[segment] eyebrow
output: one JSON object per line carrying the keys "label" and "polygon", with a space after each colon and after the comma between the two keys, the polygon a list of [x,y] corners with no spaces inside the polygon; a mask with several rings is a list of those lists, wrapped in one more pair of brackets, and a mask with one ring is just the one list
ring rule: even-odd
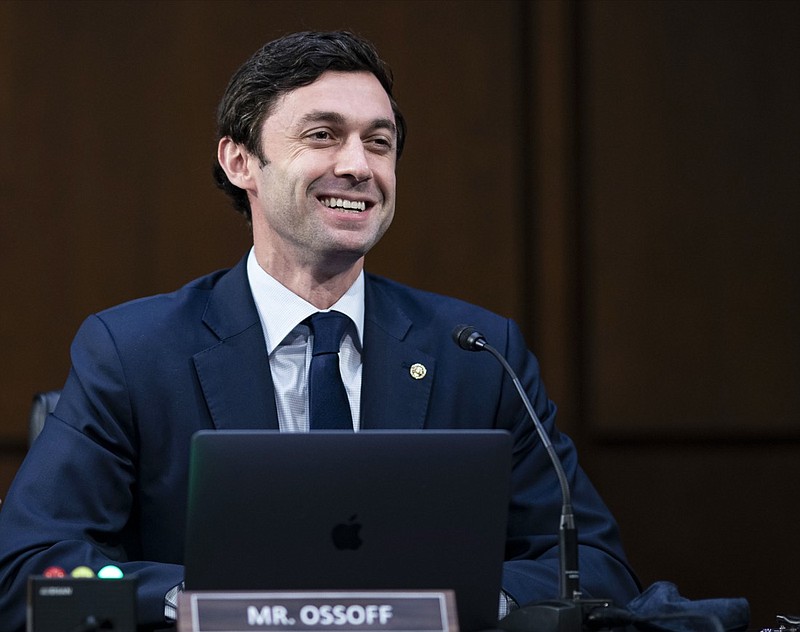
{"label": "eyebrow", "polygon": [[[342,127],[346,125],[347,120],[345,116],[338,112],[315,110],[306,114],[301,118],[300,123],[302,125],[319,122],[327,122]],[[395,124],[391,119],[385,118],[377,118],[372,121],[369,128],[371,130],[385,129],[389,131],[396,137],[397,135],[397,128]]]}

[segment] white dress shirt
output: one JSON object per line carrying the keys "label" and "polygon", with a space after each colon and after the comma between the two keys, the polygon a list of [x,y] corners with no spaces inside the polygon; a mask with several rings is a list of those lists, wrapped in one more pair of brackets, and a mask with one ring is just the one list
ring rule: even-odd
{"label": "white dress shirt", "polygon": [[[289,290],[260,267],[251,248],[247,263],[248,279],[264,333],[275,394],[280,431],[305,432],[309,431],[308,392],[307,385],[313,340],[309,327],[302,321],[320,310]],[[360,429],[360,406],[364,313],[364,278],[363,270],[351,287],[330,309],[342,312],[350,318],[353,324],[346,333],[340,348],[340,369],[350,405],[355,431]]]}

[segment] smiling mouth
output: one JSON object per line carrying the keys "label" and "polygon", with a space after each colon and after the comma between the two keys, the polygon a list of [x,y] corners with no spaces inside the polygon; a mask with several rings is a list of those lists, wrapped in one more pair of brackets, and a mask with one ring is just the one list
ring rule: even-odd
{"label": "smiling mouth", "polygon": [[341,210],[346,212],[359,213],[366,210],[366,202],[362,201],[355,201],[339,198],[320,198],[320,202],[325,206],[329,208]]}

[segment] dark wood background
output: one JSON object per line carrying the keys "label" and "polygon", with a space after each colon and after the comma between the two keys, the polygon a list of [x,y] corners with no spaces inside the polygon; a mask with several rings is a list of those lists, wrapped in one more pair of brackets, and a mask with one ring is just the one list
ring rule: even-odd
{"label": "dark wood background", "polygon": [[196,276],[237,262],[249,243],[248,230],[211,183],[215,105],[229,76],[261,43],[291,30],[349,28],[374,40],[395,71],[398,98],[410,123],[410,138],[399,168],[399,205],[394,227],[368,259],[368,268],[408,283],[474,301],[519,320],[540,360],[562,424],[580,446],[584,465],[619,520],[629,555],[644,584],[669,579],[690,599],[746,596],[753,607],[753,629],[773,623],[776,612],[800,611],[797,591],[800,445],[800,189],[800,2],[624,1],[310,1],[0,2],[0,285],[2,289],[0,373],[0,499],[26,451],[26,422],[31,396],[37,390],[60,387],[68,369],[68,345],[79,323],[91,312],[131,298],[173,289]]}

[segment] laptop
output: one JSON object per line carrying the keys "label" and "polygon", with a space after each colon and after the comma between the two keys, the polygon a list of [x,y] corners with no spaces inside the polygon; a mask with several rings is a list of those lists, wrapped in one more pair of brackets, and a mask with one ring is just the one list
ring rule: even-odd
{"label": "laptop", "polygon": [[262,430],[199,431],[192,439],[185,558],[186,590],[454,590],[460,630],[468,632],[496,626],[510,489],[511,437],[504,431],[386,431],[287,433]]}

